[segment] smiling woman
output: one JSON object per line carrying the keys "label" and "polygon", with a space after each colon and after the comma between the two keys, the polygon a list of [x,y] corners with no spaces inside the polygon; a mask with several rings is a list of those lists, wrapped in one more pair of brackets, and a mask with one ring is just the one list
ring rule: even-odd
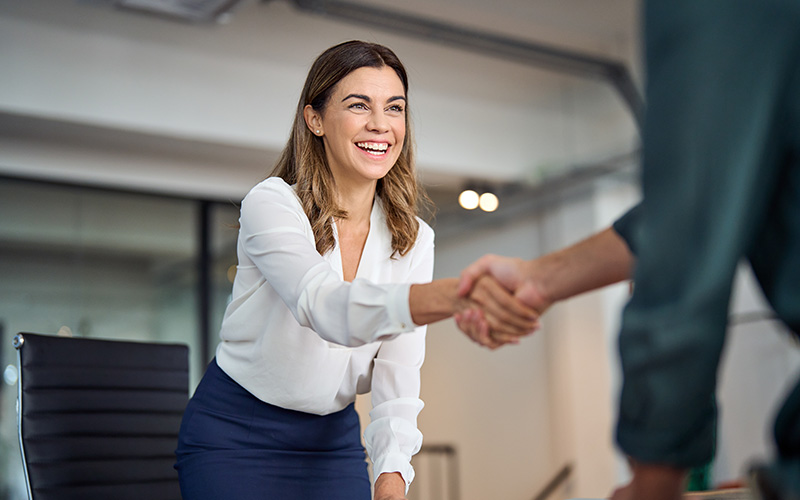
{"label": "smiling woman", "polygon": [[[337,84],[325,108],[319,111],[309,104],[304,107],[304,119],[309,128],[323,140],[327,164],[336,183],[340,206],[351,199],[358,203],[366,197],[371,199],[376,191],[376,187],[395,165],[404,148],[406,135],[405,88],[398,74],[391,68],[385,66],[381,68],[362,67],[350,73]],[[348,213],[348,222],[353,220],[352,207],[343,207]],[[410,207],[409,200],[400,200],[399,206]],[[398,249],[401,253],[406,249]]]}
{"label": "smiling woman", "polygon": [[387,208],[387,223],[397,239],[393,244],[393,251],[405,256],[414,243],[417,229],[416,212],[420,196],[427,201],[419,188],[415,171],[413,133],[407,110],[408,77],[404,67],[392,50],[380,45],[354,41],[333,47],[321,55],[312,66],[301,96],[289,142],[271,175],[283,178],[289,184],[297,184],[297,192],[313,227],[318,249],[323,254],[333,246],[332,217],[347,218],[347,208],[340,205],[347,196],[333,197],[338,190],[348,190],[347,178],[337,179],[334,190],[334,173],[343,174],[342,168],[355,167],[350,161],[365,149],[385,148],[388,152],[380,166],[385,169],[382,176],[375,176],[370,199],[377,193]]}
{"label": "smiling woman", "polygon": [[271,177],[254,187],[242,202],[237,250],[238,261],[231,301],[226,310],[217,351],[186,410],[177,451],[177,465],[184,500],[253,498],[370,500],[370,486],[354,401],[356,395],[372,391],[371,421],[363,436],[374,467],[376,500],[402,500],[415,474],[409,462],[423,442],[415,420],[424,403],[419,398],[421,367],[425,351],[425,325],[469,308],[480,309],[493,329],[508,336],[532,332],[536,316],[489,278],[480,281],[468,299],[457,297],[457,279],[431,281],[433,269],[433,230],[417,216],[418,189],[407,109],[408,84],[405,70],[391,49],[355,40],[328,49],[313,63],[299,101],[291,136]]}

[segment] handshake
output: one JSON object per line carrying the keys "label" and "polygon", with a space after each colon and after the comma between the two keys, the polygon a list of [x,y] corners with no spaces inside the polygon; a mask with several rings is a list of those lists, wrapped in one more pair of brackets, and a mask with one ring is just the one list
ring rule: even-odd
{"label": "handshake", "polygon": [[454,309],[454,318],[459,329],[475,342],[492,350],[508,343],[515,344],[519,342],[520,338],[531,334],[539,328],[539,318],[553,302],[546,294],[542,284],[535,279],[536,262],[514,258],[486,255],[463,270],[456,290],[457,298]]}
{"label": "handshake", "polygon": [[416,325],[430,324],[453,316],[459,328],[469,337],[481,345],[494,349],[508,343],[517,343],[521,337],[532,334],[539,326],[539,316],[546,310],[550,303],[543,291],[528,275],[528,270],[535,267],[535,261],[524,261],[520,259],[487,255],[466,268],[461,274],[461,278],[438,279],[429,283],[410,285],[409,302],[412,319]]}

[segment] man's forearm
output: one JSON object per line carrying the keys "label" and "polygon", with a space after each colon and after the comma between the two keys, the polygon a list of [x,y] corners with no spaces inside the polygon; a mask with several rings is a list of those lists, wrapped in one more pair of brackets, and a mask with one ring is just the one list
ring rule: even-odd
{"label": "man's forearm", "polygon": [[537,276],[544,294],[553,302],[565,299],[631,278],[635,259],[625,242],[611,227],[571,246],[528,262],[530,276]]}

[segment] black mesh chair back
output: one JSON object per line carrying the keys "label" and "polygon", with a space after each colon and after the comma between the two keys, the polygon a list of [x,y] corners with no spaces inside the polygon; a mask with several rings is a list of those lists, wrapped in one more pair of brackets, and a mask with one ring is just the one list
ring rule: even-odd
{"label": "black mesh chair back", "polygon": [[188,400],[188,347],[180,344],[158,344],[79,338],[71,338],[22,333],[13,339],[18,355],[18,427],[29,498],[35,500],[181,500],[177,474],[173,467],[181,418]]}

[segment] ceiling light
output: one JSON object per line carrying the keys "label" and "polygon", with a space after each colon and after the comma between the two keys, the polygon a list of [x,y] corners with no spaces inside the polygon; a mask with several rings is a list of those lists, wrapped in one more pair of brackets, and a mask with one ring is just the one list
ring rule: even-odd
{"label": "ceiling light", "polygon": [[486,192],[481,194],[479,198],[479,205],[482,210],[486,212],[492,212],[496,210],[499,205],[499,201],[496,195],[490,192]]}
{"label": "ceiling light", "polygon": [[461,207],[468,210],[472,210],[478,207],[479,203],[479,196],[477,192],[470,189],[466,189],[460,193],[458,200]]}

